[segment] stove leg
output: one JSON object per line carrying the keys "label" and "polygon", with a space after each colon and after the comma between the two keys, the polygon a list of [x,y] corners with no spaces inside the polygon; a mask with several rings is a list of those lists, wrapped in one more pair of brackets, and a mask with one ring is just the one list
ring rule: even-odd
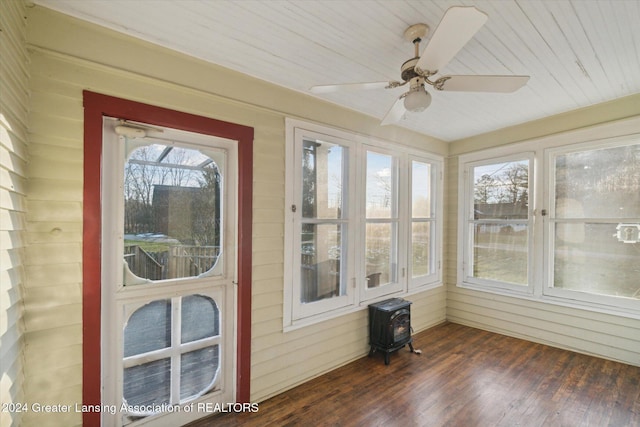
{"label": "stove leg", "polygon": [[368,352],[368,357],[370,357],[374,354],[375,350],[375,347],[371,346],[370,349],[369,354]]}
{"label": "stove leg", "polygon": [[389,365],[390,361],[390,354],[389,352],[385,352],[385,365]]}

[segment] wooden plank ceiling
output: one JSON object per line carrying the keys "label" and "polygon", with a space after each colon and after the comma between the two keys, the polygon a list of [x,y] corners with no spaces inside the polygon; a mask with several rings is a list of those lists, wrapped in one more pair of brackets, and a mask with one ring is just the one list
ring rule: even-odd
{"label": "wooden plank ceiling", "polygon": [[[488,22],[440,74],[511,74],[532,76],[525,87],[512,94],[442,92],[431,90],[434,102],[423,113],[408,113],[398,125],[447,141],[455,140],[611,100],[640,92],[640,0],[402,0],[282,1],[246,0],[238,1],[216,0],[34,0],[39,4],[309,95],[308,87],[321,84],[398,80],[402,63],[413,56],[413,46],[402,38],[403,32],[410,25],[421,22],[429,25],[433,32],[446,9],[455,5],[475,6],[489,15]],[[312,95],[380,119],[383,117],[399,95],[405,92],[404,88]]]}

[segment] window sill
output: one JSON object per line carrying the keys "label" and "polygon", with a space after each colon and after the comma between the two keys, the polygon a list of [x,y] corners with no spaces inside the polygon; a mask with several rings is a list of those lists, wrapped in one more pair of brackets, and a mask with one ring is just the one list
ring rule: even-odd
{"label": "window sill", "polygon": [[289,324],[283,326],[283,332],[287,333],[320,323],[351,314],[367,309],[369,305],[377,302],[396,297],[407,297],[444,286],[442,281],[436,283],[428,284],[412,289],[406,292],[397,292],[389,294],[376,298],[360,302],[360,303],[334,310],[330,312],[320,314],[301,319],[294,320]]}

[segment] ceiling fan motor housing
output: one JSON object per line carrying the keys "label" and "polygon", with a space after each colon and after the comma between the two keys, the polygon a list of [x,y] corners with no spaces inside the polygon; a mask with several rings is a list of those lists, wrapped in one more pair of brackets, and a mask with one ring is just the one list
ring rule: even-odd
{"label": "ceiling fan motor housing", "polygon": [[402,64],[401,71],[401,77],[405,82],[410,80],[420,75],[415,72],[415,66],[420,58],[421,57],[415,57],[410,59]]}

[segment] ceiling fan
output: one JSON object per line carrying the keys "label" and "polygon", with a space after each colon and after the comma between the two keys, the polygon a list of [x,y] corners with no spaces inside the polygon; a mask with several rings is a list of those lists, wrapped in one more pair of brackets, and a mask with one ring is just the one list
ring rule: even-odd
{"label": "ceiling fan", "polygon": [[446,75],[433,78],[450,61],[487,21],[489,16],[474,7],[455,6],[448,9],[445,13],[420,57],[419,44],[429,31],[427,24],[416,24],[409,27],[404,33],[404,38],[414,44],[415,56],[401,65],[401,81],[392,81],[314,86],[309,90],[313,93],[320,94],[346,90],[363,90],[385,88],[395,88],[409,84],[409,90],[400,96],[382,120],[382,125],[392,124],[400,120],[406,111],[417,112],[423,111],[431,104],[431,95],[425,90],[425,83],[432,86],[437,90],[446,91],[493,92],[513,92],[524,86],[529,79],[529,76],[506,75]]}

